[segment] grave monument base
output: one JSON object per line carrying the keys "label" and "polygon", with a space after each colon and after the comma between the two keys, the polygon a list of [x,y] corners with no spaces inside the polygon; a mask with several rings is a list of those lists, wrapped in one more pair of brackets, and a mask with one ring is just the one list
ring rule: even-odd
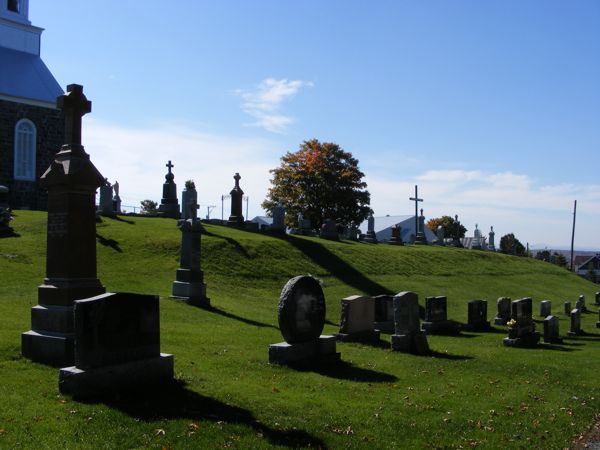
{"label": "grave monument base", "polygon": [[421,326],[422,330],[429,334],[459,334],[459,327],[457,323],[453,321],[449,320],[441,320],[443,321],[427,322],[423,322]]}
{"label": "grave monument base", "polygon": [[422,331],[401,335],[395,334],[391,335],[391,347],[392,351],[398,351],[407,353],[411,353],[419,355],[425,355],[429,353],[429,348],[426,333]]}
{"label": "grave monument base", "polygon": [[568,330],[567,335],[572,336],[580,336],[585,334],[586,333],[582,330],[577,330],[579,331],[569,331]]}
{"label": "grave monument base", "polygon": [[72,334],[68,335],[58,336],[30,330],[21,334],[21,351],[23,356],[35,362],[58,367],[74,363],[74,338]]}
{"label": "grave monument base", "polygon": [[555,338],[551,338],[547,339],[545,337],[540,344],[544,345],[553,344],[563,344],[563,339],[559,337]]}
{"label": "grave monument base", "polygon": [[331,335],[321,335],[317,340],[292,344],[284,342],[269,345],[269,363],[285,365],[309,365],[315,363],[321,364],[324,363],[334,363],[340,360],[340,353],[336,352],[336,337]]}
{"label": "grave monument base", "polygon": [[534,332],[530,334],[525,334],[519,337],[513,338],[507,337],[503,339],[504,346],[513,347],[536,347],[538,344],[540,339],[540,335],[538,332]]}
{"label": "grave monument base", "polygon": [[108,394],[131,389],[137,389],[171,381],[174,375],[174,355],[162,353],[157,357],[132,361],[124,363],[84,370],[73,366],[60,369],[59,376],[59,391],[64,394],[69,394],[76,398],[82,398]]}
{"label": "grave monument base", "polygon": [[356,342],[375,343],[380,340],[380,329],[374,329],[372,330],[367,330],[359,332],[351,333],[334,333],[333,336],[335,336],[337,340],[344,342]]}
{"label": "grave monument base", "polygon": [[494,325],[498,325],[505,326],[510,319],[511,318],[501,317],[495,317],[494,320]]}
{"label": "grave monument base", "polygon": [[395,331],[395,326],[393,321],[385,321],[377,322],[378,321],[374,322],[374,328],[378,330],[381,332],[389,334],[393,334]]}
{"label": "grave monument base", "polygon": [[490,323],[489,321],[473,324],[466,324],[464,327],[465,330],[470,331],[484,331],[489,330],[492,328]]}

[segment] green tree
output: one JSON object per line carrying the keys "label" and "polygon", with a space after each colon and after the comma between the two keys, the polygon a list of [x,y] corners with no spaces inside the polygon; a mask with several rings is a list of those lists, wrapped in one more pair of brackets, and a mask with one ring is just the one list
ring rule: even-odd
{"label": "green tree", "polygon": [[543,251],[538,251],[535,256],[535,260],[536,259],[548,262],[553,262],[552,260],[550,251],[546,250],[541,250]]}
{"label": "green tree", "polygon": [[551,262],[561,267],[567,267],[567,260],[565,256],[561,253],[555,252],[554,253],[551,258]]}
{"label": "green tree", "polygon": [[154,201],[149,199],[147,199],[140,202],[141,206],[141,213],[144,214],[155,214],[157,211],[157,202]]}
{"label": "green tree", "polygon": [[426,225],[433,233],[437,233],[438,226],[441,225],[444,231],[444,236],[447,238],[451,238],[455,239],[459,238],[464,237],[467,230],[463,225],[458,222],[458,227],[455,219],[450,216],[445,215],[441,217],[429,219],[426,224]]}
{"label": "green tree", "polygon": [[505,235],[501,237],[500,242],[500,251],[503,253],[515,255],[520,256],[525,256],[525,248],[521,242],[515,237],[513,233]]}
{"label": "green tree", "polygon": [[304,141],[295,153],[287,152],[280,160],[280,166],[270,171],[273,175],[270,189],[262,207],[270,213],[277,204],[281,203],[286,210],[287,224],[296,227],[298,214],[302,214],[304,218],[310,219],[313,227],[318,230],[326,218],[335,219],[341,226],[364,221],[370,212],[370,195],[363,180],[364,174],[358,169],[358,160],[334,143],[320,142],[314,139]]}

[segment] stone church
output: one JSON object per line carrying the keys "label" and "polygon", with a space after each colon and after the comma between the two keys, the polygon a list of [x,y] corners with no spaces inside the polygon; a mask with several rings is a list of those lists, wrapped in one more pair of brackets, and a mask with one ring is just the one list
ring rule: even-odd
{"label": "stone church", "polygon": [[60,86],[40,57],[40,42],[43,29],[32,25],[28,18],[29,8],[29,0],[0,0],[0,184],[9,187],[9,205],[14,209],[46,209],[47,197],[44,189],[39,186],[39,179],[48,167],[63,143],[63,118],[61,113],[56,107],[56,98],[64,93]]}

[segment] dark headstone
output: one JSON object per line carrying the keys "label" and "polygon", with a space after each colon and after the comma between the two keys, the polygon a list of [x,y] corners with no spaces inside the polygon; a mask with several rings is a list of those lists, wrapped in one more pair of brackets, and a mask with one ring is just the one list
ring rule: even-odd
{"label": "dark headstone", "polygon": [[320,237],[325,239],[334,240],[339,240],[339,234],[338,236],[337,226],[335,221],[331,219],[325,219],[323,224],[321,228]]}
{"label": "dark headstone", "polygon": [[497,313],[493,323],[496,325],[505,325],[510,320],[511,314],[511,299],[508,297],[500,297],[497,301]]}
{"label": "dark headstone", "polygon": [[425,234],[425,218],[423,215],[423,209],[421,209],[421,214],[418,219],[418,230],[417,230],[415,239],[414,244],[419,245],[427,245],[428,241]]}
{"label": "dark headstone", "polygon": [[241,226],[244,224],[243,207],[243,197],[244,193],[239,184],[241,177],[238,172],[234,176],[235,184],[233,188],[230,192],[231,202],[231,213],[228,220],[227,225],[234,226]]}
{"label": "dark headstone", "polygon": [[490,323],[487,319],[487,300],[473,300],[468,303],[468,321],[467,325],[468,329],[476,331],[482,330],[486,330],[490,328]]}
{"label": "dark headstone", "polygon": [[108,179],[105,179],[104,183],[99,190],[100,194],[99,199],[99,210],[101,215],[108,216],[114,216],[115,212],[113,204],[113,188],[110,182],[108,182]]}
{"label": "dark headstone", "polygon": [[508,337],[504,338],[503,342],[505,346],[528,347],[533,347],[538,344],[540,336],[535,330],[535,324],[532,318],[532,298],[524,298],[512,302],[511,307],[511,321],[509,321],[509,326]]}
{"label": "dark headstone", "polygon": [[170,381],[173,377],[173,355],[160,355],[159,296],[123,293],[107,293],[96,297],[75,301],[74,312],[75,349],[74,366],[61,369],[59,376],[59,391],[78,397],[88,397]]}
{"label": "dark headstone", "polygon": [[571,306],[571,302],[569,302],[565,301],[563,307],[563,311],[565,315],[570,315],[571,310],[572,310]]}
{"label": "dark headstone", "polygon": [[121,199],[119,193],[119,184],[116,180],[113,186],[114,191],[114,195],[112,200],[114,213],[116,214],[120,214],[122,213],[121,208]]}
{"label": "dark headstone", "polygon": [[341,299],[341,310],[340,329],[336,336],[338,340],[347,341],[375,342],[379,341],[380,334],[379,330],[374,329],[374,323],[375,303],[373,297],[360,296],[355,295]]}
{"label": "dark headstone", "polygon": [[206,294],[206,285],[203,278],[203,272],[201,269],[201,237],[203,228],[201,222],[195,217],[197,209],[190,202],[189,213],[190,219],[178,221],[178,226],[182,234],[181,242],[180,261],[180,267],[176,273],[176,279],[173,283],[172,288],[172,298],[184,300],[189,304],[205,308],[210,308],[210,300]]}
{"label": "dark headstone", "polygon": [[398,293],[393,299],[394,311],[395,333],[391,337],[391,350],[424,355],[429,353],[429,348],[425,332],[420,329],[419,307],[417,294],[413,292],[405,292]]}
{"label": "dark headstone", "polygon": [[581,311],[582,312],[587,312],[587,309],[585,303],[585,296],[581,294],[576,302],[575,309],[577,309]]}
{"label": "dark headstone", "polygon": [[289,280],[282,290],[278,307],[278,317],[279,327],[286,342],[269,345],[269,362],[281,364],[308,364],[332,362],[339,360],[339,355],[336,351],[335,336],[321,336],[325,320],[325,298],[321,287],[317,280],[309,276],[299,276]]}
{"label": "dark headstone", "polygon": [[11,210],[8,203],[8,196],[9,188],[3,185],[0,185],[0,237],[5,236],[12,234],[12,228],[8,225],[12,219]]}
{"label": "dark headstone", "polygon": [[576,308],[571,311],[570,316],[570,328],[567,335],[574,336],[584,334],[581,328],[581,310]]}
{"label": "dark headstone", "polygon": [[540,316],[544,318],[550,316],[551,314],[551,301],[549,300],[542,300],[540,303]]}
{"label": "dark headstone", "polygon": [[94,166],[81,143],[81,120],[83,115],[91,111],[91,102],[84,96],[82,86],[72,84],[67,87],[68,93],[57,98],[57,107],[62,110],[65,118],[65,143],[55,157],[54,161],[41,177],[40,182],[48,191],[47,249],[46,254],[46,277],[38,290],[38,305],[32,308],[32,330],[22,334],[22,354],[33,361],[58,366],[74,364],[73,305],[75,300],[88,298],[104,293],[105,289],[97,278],[96,261],[96,218],[95,195],[97,188],[105,184],[105,179]]}
{"label": "dark headstone", "polygon": [[558,317],[552,315],[548,315],[544,320],[543,324],[544,328],[543,342],[549,344],[562,343],[562,339],[559,335],[559,321]]}
{"label": "dark headstone", "polygon": [[163,185],[163,193],[158,210],[162,216],[173,218],[180,218],[180,209],[177,196],[177,187],[174,181],[174,175],[171,170],[174,166],[169,159],[166,165],[168,171],[165,177],[165,182]]}
{"label": "dark headstone", "polygon": [[403,242],[401,236],[401,227],[398,225],[393,225],[391,228],[391,237],[388,243],[394,245],[403,245]]}
{"label": "dark headstone", "polygon": [[600,292],[595,292],[595,304],[596,306],[600,306]]}
{"label": "dark headstone", "polygon": [[286,228],[285,221],[285,210],[282,204],[277,204],[273,209],[272,213],[273,215],[273,221],[270,227],[270,230],[277,233],[285,233]]}
{"label": "dark headstone", "polygon": [[596,327],[599,328],[600,328],[600,308],[598,312],[599,314],[598,321],[596,323]]}
{"label": "dark headstone", "polygon": [[373,213],[370,213],[367,223],[367,231],[366,235],[364,239],[365,242],[373,243],[377,243],[378,242],[374,228],[375,220],[373,216]]}
{"label": "dark headstone", "polygon": [[422,329],[428,333],[426,334],[454,334],[459,331],[456,323],[447,319],[447,298],[444,296],[439,296],[435,297],[426,297],[425,302],[425,319],[422,325]]}
{"label": "dark headstone", "polygon": [[386,333],[394,333],[395,329],[394,321],[394,317],[393,296],[383,294],[385,295],[379,295],[374,297],[375,308],[374,327]]}
{"label": "dark headstone", "polygon": [[181,213],[181,219],[184,220],[195,218],[197,217],[197,210],[199,209],[199,205],[197,203],[197,191],[194,186],[190,185],[191,186],[186,186],[182,192]]}

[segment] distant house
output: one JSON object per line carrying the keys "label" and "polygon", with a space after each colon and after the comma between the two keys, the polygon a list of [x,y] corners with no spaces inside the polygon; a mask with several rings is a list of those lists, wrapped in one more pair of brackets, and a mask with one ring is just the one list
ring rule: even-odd
{"label": "distant house", "polygon": [[595,282],[600,281],[600,253],[593,256],[585,255],[576,256],[574,259],[574,264],[575,272],[580,276]]}
{"label": "distant house", "polygon": [[40,57],[40,42],[43,29],[33,26],[28,19],[29,0],[6,1],[0,2],[0,184],[9,187],[8,202],[13,209],[46,209],[46,191],[39,186],[39,178],[49,166],[63,143],[63,116],[56,106],[56,98],[64,92]]}
{"label": "distant house", "polygon": [[265,227],[269,227],[271,226],[273,222],[273,218],[272,217],[264,216],[256,216],[250,221],[258,224],[259,228]]}
{"label": "distant house", "polygon": [[[392,226],[396,225],[401,227],[401,238],[404,243],[413,243],[416,235],[415,224],[415,215],[401,215],[399,216],[394,216],[374,217],[374,228],[377,239],[380,242],[385,242],[390,240],[392,233]],[[437,236],[425,225],[424,230],[425,237],[429,243],[431,243],[437,240]],[[366,233],[368,226],[368,221],[364,221],[359,228],[362,233]]]}

